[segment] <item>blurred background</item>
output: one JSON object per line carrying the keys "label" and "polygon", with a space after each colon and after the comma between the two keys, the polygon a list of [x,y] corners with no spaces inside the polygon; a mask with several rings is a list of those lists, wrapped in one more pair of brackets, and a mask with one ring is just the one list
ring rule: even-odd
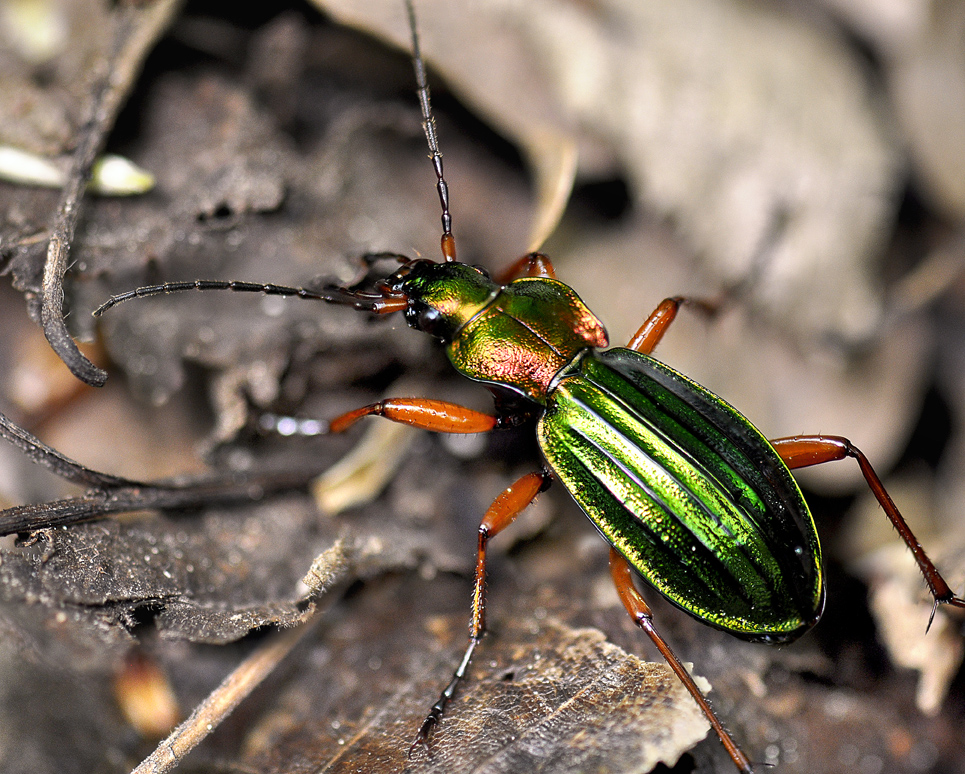
{"label": "blurred background", "polygon": [[[0,758],[4,772],[127,772],[243,659],[292,625],[316,622],[282,666],[183,763],[180,771],[598,771],[731,772],[734,766],[702,722],[616,599],[606,567],[607,548],[560,486],[549,490],[493,548],[488,635],[427,754],[406,755],[413,735],[464,649],[477,524],[503,487],[540,464],[531,428],[457,440],[369,423],[343,438],[280,438],[259,428],[266,413],[325,419],[388,394],[436,396],[489,411],[487,391],[455,376],[438,346],[397,318],[380,319],[315,302],[231,293],[181,294],[125,303],[96,321],[89,313],[113,294],[156,282],[205,278],[301,285],[359,277],[359,255],[380,251],[439,258],[439,207],[415,93],[402,0],[266,4],[5,0],[0,18],[0,412],[87,468],[142,482],[213,471],[237,477],[339,467],[311,486],[237,505],[201,502],[188,511],[141,511],[101,521],[5,536],[0,544]],[[965,587],[963,262],[965,243],[965,3],[954,0],[811,0],[807,2],[422,0],[416,7],[446,170],[459,260],[497,270],[539,245],[622,345],[666,295],[731,300],[715,319],[683,313],[655,355],[729,400],[770,437],[821,432],[847,436],[868,455],[934,562],[958,593]],[[712,688],[711,701],[752,760],[785,772],[965,772],[962,619],[940,611],[926,636],[932,602],[911,559],[853,465],[847,461],[800,474],[824,544],[829,594],[825,618],[799,642],[781,649],[742,643],[691,620],[650,595],[660,629]],[[50,348],[43,334],[45,257],[77,148],[92,143],[135,164],[82,195],[63,288],[65,326],[109,378],[101,389],[82,384]],[[0,449],[0,504],[6,507],[84,496],[9,444]],[[307,580],[316,557],[325,557],[326,582]],[[131,702],[156,723],[131,720]]]}

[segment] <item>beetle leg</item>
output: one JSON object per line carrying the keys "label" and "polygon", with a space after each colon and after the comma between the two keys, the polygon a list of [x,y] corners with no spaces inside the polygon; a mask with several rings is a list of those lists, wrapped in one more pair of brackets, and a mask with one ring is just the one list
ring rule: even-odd
{"label": "beetle leg", "polygon": [[342,433],[361,418],[370,415],[381,416],[396,422],[435,432],[468,434],[488,431],[500,426],[501,421],[499,417],[470,409],[447,401],[417,398],[390,398],[346,413],[332,420],[329,424],[329,433]]}
{"label": "beetle leg", "polygon": [[802,435],[769,441],[788,467],[794,469],[852,457],[856,460],[871,490],[902,539],[911,551],[935,601],[935,610],[941,603],[965,609],[965,599],[956,596],[938,571],[909,527],[864,454],[847,439],[839,436]]}
{"label": "beetle leg", "polygon": [[503,491],[492,503],[482,519],[478,532],[478,544],[472,607],[469,644],[452,678],[428,713],[410,749],[410,755],[418,747],[426,743],[433,728],[438,724],[447,705],[453,696],[459,682],[464,676],[471,660],[473,651],[485,632],[485,606],[486,552],[489,540],[513,522],[520,512],[535,500],[536,496],[548,486],[551,480],[549,474],[544,472],[534,472],[523,476]]}
{"label": "beetle leg", "polygon": [[680,305],[686,300],[682,297],[672,297],[662,301],[629,341],[626,347],[644,354],[650,354],[662,338],[677,315]]}
{"label": "beetle leg", "polygon": [[627,611],[636,624],[646,633],[663,656],[672,670],[695,700],[701,710],[705,715],[738,769],[746,774],[753,774],[753,769],[749,760],[723,726],[693,678],[666,642],[654,627],[652,611],[633,584],[631,567],[627,560],[611,547],[609,564],[615,587]]}
{"label": "beetle leg", "polygon": [[556,275],[551,259],[543,253],[533,252],[523,256],[500,273],[496,275],[494,279],[501,284],[507,284],[515,279],[522,277],[538,277],[555,279]]}
{"label": "beetle leg", "polygon": [[726,303],[726,296],[722,295],[717,299],[702,299],[678,296],[664,299],[641,326],[627,344],[627,348],[649,355],[661,340],[675,319],[681,305],[688,305],[707,317],[712,318],[720,313]]}
{"label": "beetle leg", "polygon": [[371,267],[376,263],[383,260],[393,260],[400,264],[405,264],[413,261],[410,257],[400,254],[392,252],[376,252],[372,253],[366,253],[360,256],[359,260],[362,265],[366,267]]}
{"label": "beetle leg", "polygon": [[786,228],[788,217],[786,210],[782,209],[777,211],[755,252],[750,271],[743,279],[724,289],[714,297],[706,299],[697,299],[682,297],[667,298],[659,305],[631,339],[626,347],[649,355],[659,342],[675,318],[681,304],[691,305],[708,317],[714,317],[743,296],[755,285],[768,259]]}

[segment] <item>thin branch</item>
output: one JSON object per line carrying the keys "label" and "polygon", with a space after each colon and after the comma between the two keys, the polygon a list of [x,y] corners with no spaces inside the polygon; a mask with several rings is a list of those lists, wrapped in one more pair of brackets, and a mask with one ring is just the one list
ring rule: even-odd
{"label": "thin branch", "polygon": [[68,332],[64,319],[64,296],[63,281],[68,268],[68,258],[84,195],[94,161],[101,150],[123,104],[154,42],[175,16],[182,0],[157,0],[145,7],[125,6],[116,13],[119,19],[110,52],[103,65],[105,72],[99,76],[92,96],[87,119],[78,132],[78,140],[52,229],[43,275],[41,316],[44,333],[52,348],[76,376],[85,382],[95,386],[103,385],[108,375],[82,354]]}
{"label": "thin branch", "polygon": [[42,466],[62,478],[73,483],[90,487],[104,488],[124,486],[134,487],[143,486],[137,482],[92,470],[69,458],[45,444],[25,429],[14,423],[0,412],[0,437],[17,446],[33,462]]}
{"label": "thin branch", "polygon": [[105,489],[94,489],[79,497],[41,503],[17,506],[0,511],[0,536],[62,526],[95,520],[116,514],[145,510],[188,510],[211,505],[259,501],[269,494],[306,489],[312,480],[321,472],[318,467],[304,470],[271,472],[248,475],[231,474],[186,479],[173,482],[136,483]]}
{"label": "thin branch", "polygon": [[189,718],[182,723],[139,765],[133,770],[132,774],[163,774],[177,767],[183,758],[202,741],[261,683],[301,640],[319,618],[317,610],[309,621],[297,628],[282,632],[262,645],[235,669],[192,713]]}
{"label": "thin branch", "polygon": [[260,500],[268,494],[306,488],[321,471],[320,467],[249,474],[232,473],[154,482],[138,482],[89,469],[46,445],[26,430],[0,414],[0,437],[9,441],[19,448],[33,461],[68,481],[91,488],[83,496],[42,503],[17,506],[0,511],[0,535],[26,532],[89,521],[110,515],[140,510],[179,510],[197,508],[207,505]]}

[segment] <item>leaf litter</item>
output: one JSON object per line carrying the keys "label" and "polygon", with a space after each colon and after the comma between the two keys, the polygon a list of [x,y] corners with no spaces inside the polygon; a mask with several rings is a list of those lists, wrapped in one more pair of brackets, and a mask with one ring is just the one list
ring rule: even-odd
{"label": "leaf litter", "polygon": [[[748,4],[715,3],[723,34],[708,47],[689,5],[647,20],[660,45],[633,43],[633,29],[649,10],[613,3],[582,9],[547,2],[472,18],[429,4],[419,8],[428,56],[456,95],[519,147],[530,166],[562,181],[561,147],[579,147],[578,182],[624,175],[634,201],[629,213],[608,224],[571,208],[547,249],[620,340],[664,294],[712,291],[739,273],[778,196],[798,192],[796,229],[743,308],[719,326],[684,321],[659,355],[710,383],[774,434],[816,429],[848,432],[881,465],[896,457],[922,406],[934,319],[925,311],[892,319],[878,266],[883,242],[910,235],[896,217],[902,169],[853,50],[831,27]],[[363,584],[324,616],[284,666],[194,756],[195,765],[232,760],[260,771],[297,771],[297,761],[330,761],[332,771],[364,759],[368,771],[393,770],[462,645],[468,582],[448,576],[470,568],[476,521],[496,491],[535,462],[528,445],[496,437],[481,457],[459,464],[432,438],[415,439],[399,474],[375,502],[326,521],[297,487],[281,498],[53,529],[3,546],[4,706],[19,709],[5,726],[8,771],[127,771],[147,752],[117,714],[108,679],[136,638],[165,669],[184,706],[194,706],[267,637],[264,628],[304,620],[315,593],[303,581],[316,556],[348,545],[346,575]],[[317,276],[352,278],[351,257],[372,249],[436,255],[438,220],[406,57],[298,11],[259,20],[193,16],[189,9],[157,50],[111,143],[158,178],[157,190],[126,202],[86,200],[71,253],[66,318],[76,336],[95,334],[86,312],[112,293],[146,282],[208,276],[299,283]],[[398,325],[371,324],[349,311],[224,295],[156,299],[117,308],[100,328],[106,348],[133,395],[188,417],[184,449],[196,444],[215,467],[238,477],[304,462],[326,469],[353,445],[345,440],[279,442],[256,435],[247,416],[265,408],[327,417],[383,394],[402,373],[415,374],[422,390],[464,402],[485,401],[454,379],[430,344]],[[524,543],[493,571],[493,629],[439,739],[441,758],[460,768],[483,755],[494,767],[546,761],[546,771],[564,771],[576,761],[611,771],[647,770],[638,727],[647,715],[588,673],[582,695],[564,673],[575,664],[618,664],[624,693],[648,668],[599,639],[599,630],[631,654],[647,650],[607,594],[587,596],[588,578],[605,584],[604,563],[580,542],[588,530],[561,492],[543,496],[560,515],[537,541]],[[676,647],[714,684],[713,698],[747,748],[786,771],[833,771],[855,763],[897,771],[928,771],[963,760],[953,736],[955,703],[927,722],[903,709],[901,674],[868,680],[869,665],[826,632],[846,618],[833,604],[815,636],[787,651],[760,651],[656,608]],[[436,88],[461,256],[498,266],[523,251],[533,211],[525,183],[500,139],[457,132],[453,97]],[[82,30],[27,113],[46,154],[70,151],[91,86],[84,57],[103,56],[105,5],[76,3]],[[35,318],[56,194],[4,185],[0,235],[5,269]],[[796,86],[775,103],[757,89],[755,64],[721,55],[749,37],[772,41],[758,56],[783,60],[771,83],[805,83],[820,59],[827,98],[848,112],[835,137],[781,134],[803,97],[812,116],[839,114]],[[748,113],[705,116],[669,140],[666,103],[617,98],[641,87],[708,111],[719,82],[735,84],[728,104],[749,105]],[[594,107],[571,81],[595,51],[606,105]],[[552,706],[570,690],[585,698],[571,718],[601,729],[587,742]],[[40,428],[54,428],[85,404],[72,397],[31,415]],[[698,770],[713,770],[722,758],[713,738],[691,753]],[[23,70],[3,59],[4,83],[25,95]],[[55,689],[63,700],[52,718],[31,701]],[[402,7],[383,7],[404,46]],[[812,187],[794,186],[786,175],[796,162]],[[256,634],[212,651],[189,642],[229,642],[254,629]],[[168,475],[147,465],[130,476],[141,481]],[[684,731],[673,745],[686,750],[701,733]],[[22,302],[5,290],[4,315]],[[710,342],[688,356],[685,339]],[[87,460],[82,440],[69,455]]]}

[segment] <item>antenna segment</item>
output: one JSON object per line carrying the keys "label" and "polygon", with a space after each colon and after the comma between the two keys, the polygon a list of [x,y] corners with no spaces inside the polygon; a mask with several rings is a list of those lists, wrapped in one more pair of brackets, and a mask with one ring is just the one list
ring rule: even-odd
{"label": "antenna segment", "polygon": [[411,35],[413,55],[412,59],[417,85],[417,91],[423,119],[423,126],[430,153],[430,157],[437,179],[437,189],[442,210],[441,218],[443,233],[441,241],[442,251],[446,261],[451,262],[456,260],[454,240],[451,229],[451,216],[449,208],[449,197],[448,186],[443,174],[443,158],[439,148],[435,119],[432,113],[429,88],[427,80],[425,63],[422,57],[420,46],[413,0],[405,0],[407,9]]}

